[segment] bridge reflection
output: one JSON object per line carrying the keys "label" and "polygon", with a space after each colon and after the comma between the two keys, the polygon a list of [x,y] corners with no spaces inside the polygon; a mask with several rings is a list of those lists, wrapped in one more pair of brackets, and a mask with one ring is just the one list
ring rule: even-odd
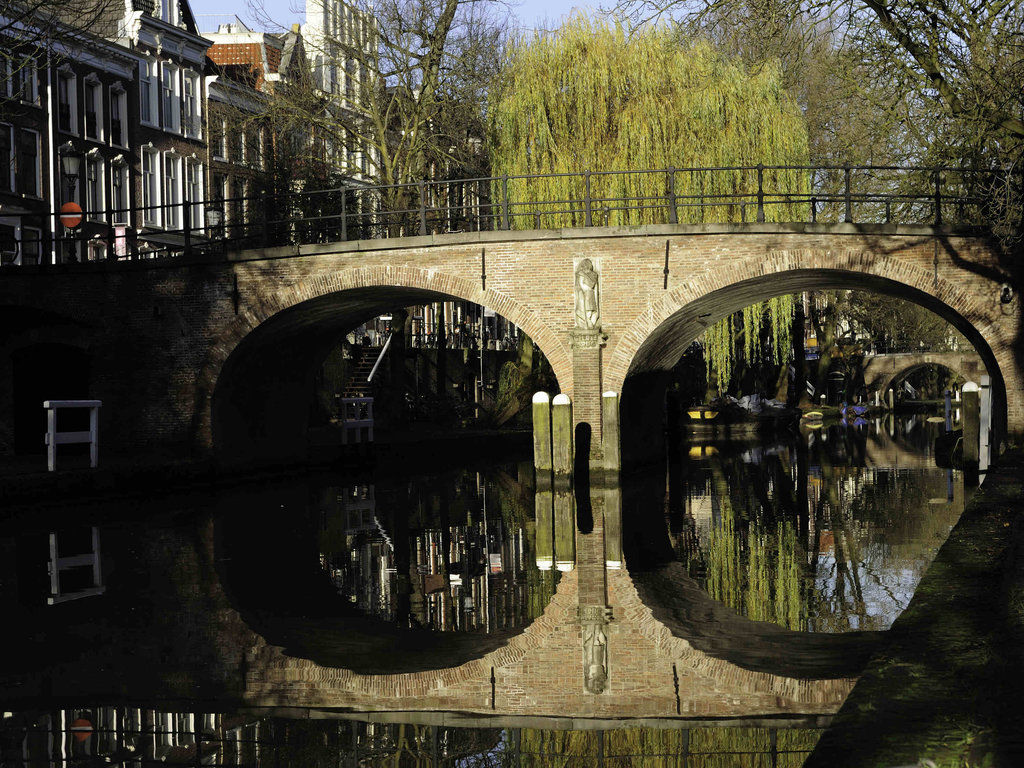
{"label": "bridge reflection", "polygon": [[[902,469],[858,470],[871,460],[871,440],[829,438],[829,451],[773,450],[720,455],[721,467],[695,466],[680,495],[677,476],[635,479],[588,488],[535,490],[530,464],[457,472],[438,486],[420,479],[345,485],[332,478],[301,479],[226,491],[203,499],[168,499],[162,510],[151,504],[144,529],[136,521],[138,505],[64,512],[97,531],[92,568],[103,577],[104,594],[47,608],[31,591],[46,570],[46,538],[54,516],[39,516],[34,529],[0,539],[0,598],[7,616],[24,630],[0,664],[0,694],[14,705],[42,700],[216,701],[211,710],[244,707],[381,714],[421,722],[432,713],[557,720],[748,718],[829,714],[837,710],[876,642],[870,621],[892,574],[908,567],[922,571],[962,507],[962,493],[946,499],[946,476],[940,471],[925,484],[902,482]],[[752,576],[782,560],[801,569],[792,594],[774,575],[756,583]],[[896,493],[899,510],[863,513],[841,502]],[[731,509],[734,542],[723,550],[726,510]],[[579,523],[581,493],[587,493],[588,519]],[[841,578],[828,574],[850,565]]]}
{"label": "bridge reflection", "polygon": [[733,764],[761,764],[762,759],[777,768],[798,767],[816,744],[822,722],[808,719],[728,727],[703,726],[622,728],[604,722],[591,729],[573,731],[493,721],[456,727],[418,722],[381,723],[337,718],[305,720],[259,713],[215,713],[130,707],[89,706],[45,711],[7,713],[0,726],[0,764],[10,768],[46,765],[55,768],[118,765],[133,768],[152,766],[235,766],[239,768],[333,768],[390,766],[500,768],[556,765],[582,768],[647,764],[692,768],[727,759]]}

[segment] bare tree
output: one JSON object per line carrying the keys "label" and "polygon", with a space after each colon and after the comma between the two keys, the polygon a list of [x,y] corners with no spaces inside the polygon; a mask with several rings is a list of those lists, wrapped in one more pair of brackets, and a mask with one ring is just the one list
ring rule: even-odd
{"label": "bare tree", "polygon": [[392,211],[410,207],[416,191],[408,186],[457,166],[473,172],[480,169],[485,103],[484,92],[499,63],[508,15],[494,0],[381,0],[344,3],[323,2],[324,16],[308,14],[302,40],[313,71],[310,82],[275,89],[270,106],[275,122],[296,121],[302,124],[320,151],[351,177],[390,187],[382,193],[381,206]]}

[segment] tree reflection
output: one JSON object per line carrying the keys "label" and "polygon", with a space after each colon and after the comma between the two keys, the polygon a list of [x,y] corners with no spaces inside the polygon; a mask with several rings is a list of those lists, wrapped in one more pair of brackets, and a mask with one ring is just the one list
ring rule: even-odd
{"label": "tree reflection", "polygon": [[[751,619],[771,622],[791,629],[824,632],[886,629],[909,602],[917,583],[962,510],[962,493],[944,469],[899,467],[914,451],[881,432],[836,428],[768,448],[719,445],[717,450],[703,450],[700,462],[681,462],[685,494],[669,494],[669,523],[678,556],[711,596]],[[866,466],[869,454],[894,466]],[[681,505],[671,499],[684,495]]]}

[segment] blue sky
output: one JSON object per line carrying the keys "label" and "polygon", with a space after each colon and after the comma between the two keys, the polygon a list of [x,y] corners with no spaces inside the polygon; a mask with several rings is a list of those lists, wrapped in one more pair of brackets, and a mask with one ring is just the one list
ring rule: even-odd
{"label": "blue sky", "polygon": [[[510,6],[520,24],[525,27],[541,26],[548,27],[575,8],[592,10],[598,7],[600,0],[512,0]],[[239,16],[250,27],[257,28],[264,25],[256,23],[249,0],[191,0],[191,5],[201,28],[207,30],[221,20],[229,20],[232,14]],[[266,12],[267,16],[279,25],[286,28],[294,23],[303,21],[305,1],[301,0],[259,0]]]}

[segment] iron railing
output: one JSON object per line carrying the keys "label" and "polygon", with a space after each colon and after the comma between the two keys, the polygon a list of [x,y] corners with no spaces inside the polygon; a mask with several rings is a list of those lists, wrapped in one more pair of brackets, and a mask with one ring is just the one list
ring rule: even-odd
{"label": "iron railing", "polygon": [[[951,168],[896,166],[784,166],[750,165],[480,177],[373,186],[353,184],[327,189],[275,192],[204,201],[184,199],[143,207],[86,211],[82,228],[63,230],[56,212],[50,214],[49,231],[58,234],[43,237],[39,250],[58,254],[56,261],[83,260],[103,248],[108,259],[210,256],[251,248],[478,231],[569,228],[648,224],[827,223],[980,226],[991,220],[998,203],[999,178],[994,173]],[[116,231],[113,222],[128,218],[136,226]],[[563,195],[545,194],[556,177]],[[215,209],[220,212],[219,222],[208,216]]]}

